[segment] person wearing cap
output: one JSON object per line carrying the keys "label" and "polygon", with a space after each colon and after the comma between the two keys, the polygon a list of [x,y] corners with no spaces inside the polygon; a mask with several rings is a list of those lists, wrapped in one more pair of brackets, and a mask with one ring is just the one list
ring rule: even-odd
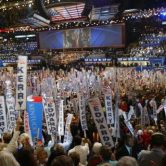
{"label": "person wearing cap", "polygon": [[138,156],[138,161],[139,165],[144,166],[152,166],[154,165],[161,166],[162,159],[164,155],[165,154],[163,150],[165,142],[165,138],[163,134],[160,133],[156,133],[152,135],[151,140],[151,144],[150,142],[151,149],[150,151],[146,150],[141,151],[139,155]]}

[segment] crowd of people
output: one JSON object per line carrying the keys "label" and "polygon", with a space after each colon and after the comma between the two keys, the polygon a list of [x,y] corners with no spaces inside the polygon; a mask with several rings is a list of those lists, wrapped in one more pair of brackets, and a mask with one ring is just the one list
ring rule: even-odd
{"label": "crowd of people", "polygon": [[133,10],[133,11],[132,13],[127,11],[125,13],[124,11],[124,15],[123,19],[128,20],[135,20],[144,18],[157,17],[161,16],[165,11],[165,8],[163,7],[159,8],[146,9],[142,10]]}
{"label": "crowd of people", "polygon": [[7,39],[9,40],[5,39],[4,39],[0,41],[0,59],[3,60],[12,60],[16,61],[18,57],[18,54],[22,52],[24,52],[24,54],[29,55],[29,54],[33,55],[34,52],[37,51],[37,43],[36,41],[32,41],[30,40],[29,42],[29,38],[25,39],[26,40],[16,41],[12,41],[17,39]]}
{"label": "crowd of people", "polygon": [[[138,72],[133,68],[106,68],[92,67],[83,68],[74,68],[65,71],[61,69],[57,71],[45,70],[28,73],[27,84],[27,95],[42,96],[44,92],[51,97],[55,87],[58,94],[64,101],[64,122],[68,113],[74,114],[70,126],[71,139],[67,141],[62,137],[56,135],[56,139],[53,141],[47,130],[45,123],[45,119],[43,119],[43,139],[36,144],[32,143],[29,134],[25,133],[24,126],[24,111],[17,119],[16,128],[12,133],[6,132],[2,133],[0,141],[0,165],[5,166],[65,166],[80,166],[84,165],[93,166],[153,166],[166,166],[166,147],[165,136],[166,132],[165,127],[165,97],[166,73],[161,71],[146,71]],[[108,125],[110,134],[114,142],[114,146],[110,147],[102,143],[100,136],[88,104],[89,99],[97,96],[100,100],[103,112],[106,117],[107,110],[105,104],[105,94],[108,90],[112,97],[112,106],[114,114],[116,114],[116,103],[118,103],[119,129],[113,124]],[[6,81],[10,82],[14,96],[16,89],[16,73],[1,70],[0,87],[1,95],[5,95],[6,91]],[[85,95],[86,115],[88,130],[84,132],[81,125],[79,110],[79,95],[81,91]],[[56,84],[49,83],[46,87],[46,82],[50,80]],[[120,136],[116,134],[115,130],[119,130]],[[131,122],[129,126],[127,122]]]}
{"label": "crowd of people", "polygon": [[129,52],[130,52],[130,56],[139,57],[157,57],[164,56],[165,52],[165,33],[162,31],[158,32],[160,33],[147,33],[141,34],[138,42],[138,46],[131,48]]}
{"label": "crowd of people", "polygon": [[151,46],[145,47],[140,46],[132,48],[131,48],[130,52],[130,56],[135,57],[159,57],[164,55],[165,51],[163,47],[161,46]]}

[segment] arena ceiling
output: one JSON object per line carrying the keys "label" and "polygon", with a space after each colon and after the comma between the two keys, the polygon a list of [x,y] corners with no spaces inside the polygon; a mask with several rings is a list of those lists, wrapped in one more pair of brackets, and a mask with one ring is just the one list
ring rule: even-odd
{"label": "arena ceiling", "polygon": [[166,0],[25,0],[0,0],[0,28],[6,27],[10,27],[24,25],[29,25],[33,27],[37,27],[50,26],[50,24],[56,24],[60,22],[70,21],[77,20],[89,20],[87,19],[102,20],[111,19],[118,11],[122,12],[126,9],[139,8],[139,9],[156,7],[165,5]]}

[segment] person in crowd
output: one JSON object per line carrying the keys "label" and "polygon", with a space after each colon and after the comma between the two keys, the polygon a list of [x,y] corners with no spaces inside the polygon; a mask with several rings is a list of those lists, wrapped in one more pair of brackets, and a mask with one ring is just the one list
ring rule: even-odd
{"label": "person in crowd", "polygon": [[48,155],[44,148],[45,147],[37,147],[36,151],[36,155],[39,166],[46,166],[47,161],[48,159]]}
{"label": "person in crowd", "polygon": [[51,164],[51,166],[73,166],[74,165],[72,160],[71,157],[64,155],[60,156],[59,156],[54,159]]}
{"label": "person in crowd", "polygon": [[162,159],[161,166],[166,166],[166,154],[165,154]]}
{"label": "person in crowd", "polygon": [[129,134],[128,133],[125,137],[125,140],[123,144],[122,143],[122,147],[121,145],[116,151],[116,154],[115,155],[117,160],[119,160],[121,157],[126,156],[133,156],[134,154],[133,150],[134,142],[134,138]]}
{"label": "person in crowd", "polygon": [[54,159],[55,158],[59,156],[65,155],[65,152],[63,146],[62,146],[58,144],[57,144],[51,149],[51,153],[49,157],[47,162],[47,166],[51,166],[51,164]]}
{"label": "person in crowd", "polygon": [[[66,153],[70,148],[72,144],[73,140],[73,135],[72,130],[74,130],[72,126],[72,123],[70,126],[70,130],[69,131],[71,132],[68,133],[68,137],[67,141],[66,141],[62,143],[61,144],[61,140],[59,140],[60,142],[58,144],[63,147],[63,148],[65,152]],[[51,152],[52,150],[54,147],[54,146],[58,146],[52,142],[52,141],[51,139],[48,143],[48,145],[46,149],[49,155],[50,150]]]}
{"label": "person in crowd", "polygon": [[143,109],[142,106],[140,99],[137,97],[136,101],[135,108],[136,117],[139,118],[140,118],[142,109]]}
{"label": "person in crowd", "polygon": [[26,149],[22,149],[21,151],[18,150],[14,155],[16,159],[20,165],[21,166],[40,166],[38,165],[33,153],[30,153],[32,152]]}
{"label": "person in crowd", "polygon": [[16,127],[12,138],[12,135],[9,133],[4,133],[3,137],[3,141],[4,142],[0,143],[0,151],[4,150],[10,152],[10,153],[14,153],[17,149],[17,141],[19,137],[20,131],[19,131],[21,120],[22,122],[21,118],[18,118],[16,123]]}
{"label": "person in crowd", "polygon": [[7,151],[1,151],[0,154],[0,166],[21,166],[19,164],[16,160],[12,154]]}
{"label": "person in crowd", "polygon": [[80,163],[80,157],[78,153],[77,152],[73,152],[71,153],[70,153],[69,157],[71,157],[73,161],[74,165],[75,166],[84,166],[84,165]]}
{"label": "person in crowd", "polygon": [[96,166],[102,166],[106,164],[111,164],[112,166],[116,166],[117,162],[118,161],[113,161],[112,157],[113,159],[113,154],[111,149],[107,146],[102,146],[100,149],[100,153],[102,160],[103,161]]}
{"label": "person in crowd", "polygon": [[79,136],[75,136],[74,139],[74,145],[75,145],[73,149],[69,150],[68,155],[70,155],[70,153],[75,152],[77,152],[80,156],[80,163],[84,165],[87,165],[87,157],[89,153],[89,144],[85,141],[82,146],[82,138]]}
{"label": "person in crowd", "polygon": [[28,150],[32,152],[34,151],[33,148],[30,143],[30,138],[28,134],[27,133],[23,133],[22,135],[21,133],[19,140],[20,138],[20,145],[19,149],[20,151],[23,150]]}
{"label": "person in crowd", "polygon": [[[68,140],[62,143],[59,143],[60,145],[64,147],[65,152],[67,152],[71,146],[73,140],[73,136],[71,132],[69,132],[68,136]],[[70,125],[70,127],[71,127],[71,126]]]}
{"label": "person in crowd", "polygon": [[118,161],[117,166],[138,166],[138,164],[135,158],[128,156],[124,156],[126,157],[123,157]]}
{"label": "person in crowd", "polygon": [[102,162],[102,159],[100,155],[100,149],[102,146],[102,144],[98,142],[95,142],[92,148],[92,153],[90,157],[88,162],[88,166],[95,166]]}
{"label": "person in crowd", "polygon": [[165,138],[163,134],[159,133],[154,133],[151,138],[151,149],[150,151],[146,150],[141,151],[138,157],[138,161],[139,165],[144,166],[153,166],[151,165],[161,166],[162,160],[165,154],[163,150],[165,142]]}

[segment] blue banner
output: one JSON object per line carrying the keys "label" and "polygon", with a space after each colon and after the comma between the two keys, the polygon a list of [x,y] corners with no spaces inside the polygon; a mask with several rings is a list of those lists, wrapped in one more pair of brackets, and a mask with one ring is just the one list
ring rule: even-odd
{"label": "blue banner", "polygon": [[42,117],[43,111],[42,113],[43,107],[41,102],[27,101],[27,110],[29,117],[29,124],[32,138],[33,142],[37,141],[38,140],[42,140]]}
{"label": "blue banner", "polygon": [[0,60],[0,67],[3,67],[3,62],[4,61]]}

